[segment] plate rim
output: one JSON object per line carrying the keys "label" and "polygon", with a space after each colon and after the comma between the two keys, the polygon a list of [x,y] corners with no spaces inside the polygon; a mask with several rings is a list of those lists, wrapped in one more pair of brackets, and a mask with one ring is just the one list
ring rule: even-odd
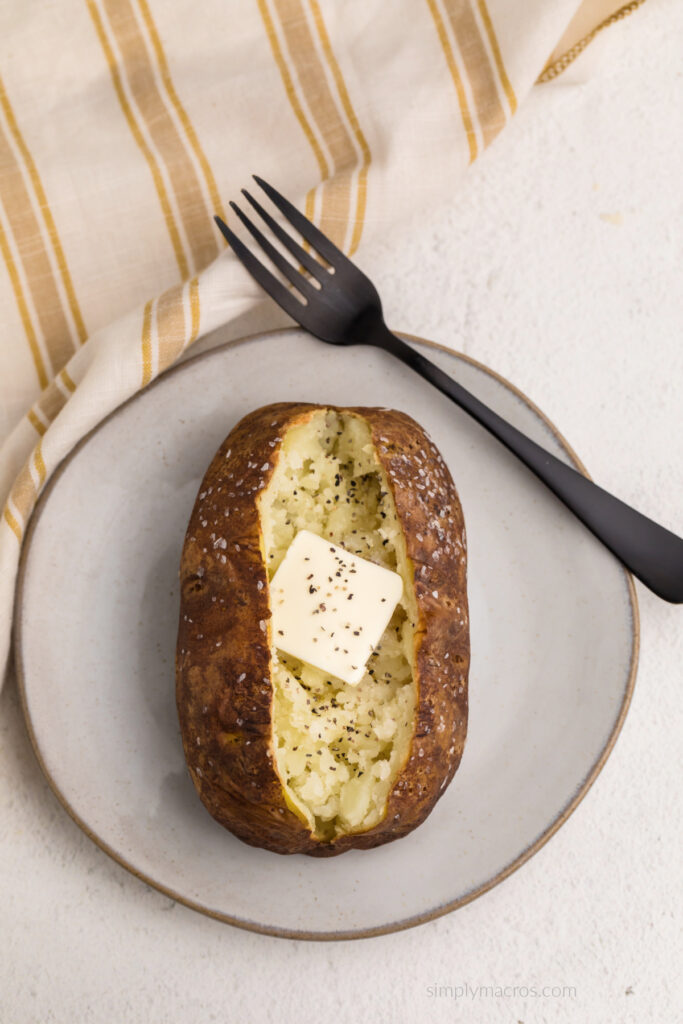
{"label": "plate rim", "polygon": [[[571,798],[545,829],[515,858],[491,878],[463,895],[420,914],[374,927],[331,931],[312,931],[268,926],[206,907],[149,876],[123,857],[91,829],[71,805],[50,773],[42,755],[29,711],[22,653],[22,618],[27,561],[35,529],[55,484],[77,454],[101,428],[144,394],[191,364],[246,343],[303,328],[294,325],[256,332],[217,345],[176,364],[158,376],[145,388],[132,395],[96,424],[66,455],[55,469],[39,497],[30,519],[21,552],[15,592],[12,647],[21,708],[34,755],[53,793],[62,807],[89,839],[114,861],[141,881],[177,902],[208,917],[254,933],[280,938],[310,941],[341,941],[381,936],[413,928],[446,915],[472,902],[504,881],[540,850],[565,823],[587,794],[609,758],[622,728],[632,700],[640,653],[640,616],[635,585],[631,574],[622,566],[630,604],[632,638],[630,662],[620,707],[611,730],[600,753]],[[557,427],[525,393],[500,374],[473,357],[442,344],[402,331],[395,331],[403,338],[455,357],[483,372],[504,386],[524,403],[552,433],[577,469],[588,478],[592,479],[581,459]]]}

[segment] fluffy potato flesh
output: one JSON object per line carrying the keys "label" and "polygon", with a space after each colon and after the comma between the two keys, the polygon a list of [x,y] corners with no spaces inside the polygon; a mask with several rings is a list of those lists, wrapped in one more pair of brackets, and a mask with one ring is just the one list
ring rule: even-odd
{"label": "fluffy potato flesh", "polygon": [[417,616],[412,577],[394,504],[383,469],[377,459],[367,423],[359,415],[320,410],[303,422],[292,426],[283,437],[277,466],[259,501],[264,559],[271,579],[298,530],[307,529],[361,556],[400,573],[404,582],[403,596],[358,685],[351,685],[280,651],[272,639],[273,739],[277,769],[289,804],[322,842],[346,833],[367,831],[383,819],[392,785],[408,757],[417,698],[414,676],[414,638]]}

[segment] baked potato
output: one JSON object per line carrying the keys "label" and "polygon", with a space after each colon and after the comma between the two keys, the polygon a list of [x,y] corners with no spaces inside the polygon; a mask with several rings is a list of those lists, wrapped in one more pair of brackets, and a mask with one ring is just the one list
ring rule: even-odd
{"label": "baked potato", "polygon": [[[342,408],[282,402],[258,409],[243,418],[224,441],[204,476],[189,523],[180,562],[181,601],[176,663],[177,705],[186,761],[198,794],[212,816],[244,842],[283,854],[334,855],[353,849],[368,849],[404,836],[425,820],[460,765],[466,734],[469,655],[465,528],[460,504],[450,473],[437,449],[417,423],[401,412],[380,408]],[[303,528],[400,574],[404,592],[359,684],[354,687],[280,651],[271,626],[270,582],[295,535]]]}

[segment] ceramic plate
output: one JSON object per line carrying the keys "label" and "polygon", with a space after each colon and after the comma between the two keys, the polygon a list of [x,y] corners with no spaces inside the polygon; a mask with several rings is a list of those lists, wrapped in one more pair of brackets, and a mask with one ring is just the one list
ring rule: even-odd
{"label": "ceramic plate", "polygon": [[[236,342],[182,364],[108,418],[67,459],[43,494],[24,551],[17,611],[16,655],[27,721],[39,759],[56,794],[78,823],[105,851],[144,880],[191,907],[243,927],[278,935],[307,938],[347,938],[401,929],[455,909],[503,879],[542,845],[574,809],[604,764],[625,716],[632,690],[637,656],[637,613],[633,585],[624,570],[530,473],[463,413],[403,365],[375,349],[329,347],[294,329]],[[472,652],[469,733],[461,768],[426,823],[399,842],[330,859],[283,857],[244,845],[216,823],[202,807],[185,768],[174,701],[174,650],[178,611],[178,566],[185,530],[202,474],[220,443],[239,418],[258,405],[284,400],[391,406],[409,413],[425,427],[447,460],[462,500],[468,533]],[[575,458],[561,437],[532,404],[502,379],[464,357],[415,341],[434,361],[515,425],[569,463]]]}

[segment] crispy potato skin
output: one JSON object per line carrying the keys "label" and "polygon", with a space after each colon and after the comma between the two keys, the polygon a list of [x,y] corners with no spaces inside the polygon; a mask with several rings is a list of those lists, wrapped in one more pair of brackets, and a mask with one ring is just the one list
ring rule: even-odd
{"label": "crispy potato skin", "polygon": [[267,575],[262,556],[257,498],[273,473],[280,443],[287,429],[322,407],[308,404],[279,403],[255,410],[238,423],[218,451],[206,473],[190,519],[181,559],[181,607],[176,662],[176,696],[186,762],[200,797],[214,818],[245,842],[282,854],[335,855],[351,849],[368,849],[406,835],[425,820],[459,766],[466,737],[469,654],[465,529],[461,506],[450,474],[438,451],[418,424],[402,412],[375,408],[336,409],[361,415],[369,424],[377,454],[387,474],[413,570],[419,621],[416,633],[417,687],[416,726],[408,757],[390,793],[385,818],[369,831],[341,836],[333,842],[320,842],[287,806],[271,748],[270,615]]}

